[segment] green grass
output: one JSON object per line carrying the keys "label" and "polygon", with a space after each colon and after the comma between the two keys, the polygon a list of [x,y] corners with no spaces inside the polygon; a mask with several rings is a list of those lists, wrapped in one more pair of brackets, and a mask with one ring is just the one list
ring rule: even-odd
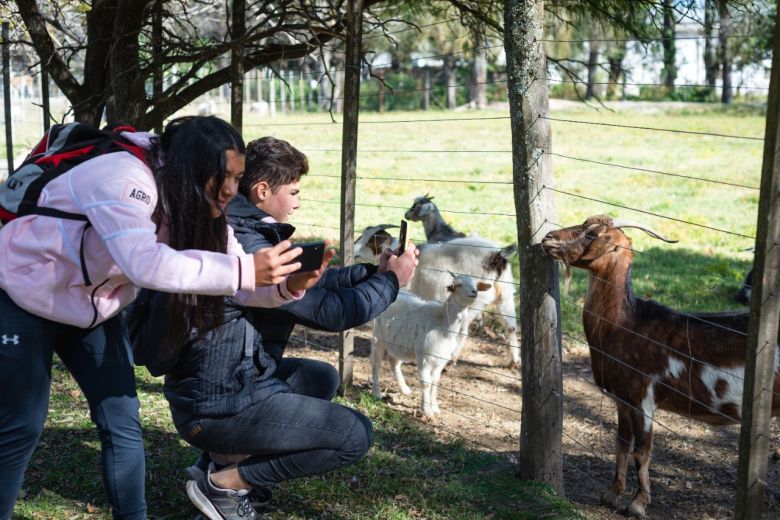
{"label": "green grass", "polygon": [[[566,226],[581,222],[590,215],[606,213],[643,222],[680,241],[676,244],[661,243],[636,230],[628,230],[636,249],[633,286],[638,294],[677,308],[702,311],[739,307],[731,300],[751,262],[753,239],[682,223],[686,221],[743,235],[755,234],[758,191],[553,157],[555,188],[575,195],[554,194],[557,224]],[[370,415],[376,426],[375,446],[363,462],[345,471],[291,483],[278,493],[280,509],[272,518],[567,518],[577,516],[569,506],[542,487],[518,481],[506,459],[462,443],[441,440],[416,427],[416,423],[361,394],[347,401]],[[502,116],[506,112],[490,111],[482,113],[368,113],[361,115],[360,150],[358,166],[356,229],[379,223],[397,223],[415,196],[431,192],[440,208],[465,213],[445,213],[445,218],[457,229],[506,243],[517,240],[514,217],[467,213],[514,213],[512,184],[478,184],[486,180],[512,183],[509,120],[391,123],[396,120]],[[42,442],[27,473],[24,498],[15,511],[22,518],[109,518],[98,470],[98,445],[83,398],[61,368],[55,368],[51,412]],[[563,155],[754,186],[759,184],[763,142],[755,141],[553,122],[552,151]],[[287,139],[309,155],[311,171],[303,183],[302,206],[294,219],[300,238],[316,236],[338,240],[340,152],[341,135],[339,125],[273,126],[247,112],[244,133],[247,140],[268,134]],[[138,371],[147,454],[147,489],[152,518],[190,518],[194,513],[185,496],[182,468],[191,462],[195,452],[177,438],[158,382]],[[655,127],[762,137],[765,115],[755,108],[688,105],[678,110],[595,110],[578,107],[552,111],[552,117],[616,124]],[[565,333],[582,339],[580,315],[585,286],[585,273],[576,272],[569,293],[561,298]],[[315,123],[329,121],[326,114],[279,116],[274,123]],[[669,217],[664,218],[582,198],[578,195]],[[423,239],[422,226],[412,223],[410,237]],[[444,150],[490,150],[486,153],[448,153]],[[374,180],[370,177],[408,178],[413,180]],[[465,183],[435,182],[431,179],[473,181]],[[18,143],[35,141],[19,133]]]}
{"label": "green grass", "polygon": [[[285,485],[275,492],[274,503],[278,510],[268,515],[270,519],[399,519],[496,519],[581,518],[572,506],[541,484],[521,481],[514,476],[515,469],[505,457],[476,449],[461,441],[443,441],[420,428],[414,420],[390,409],[364,392],[357,391],[340,403],[357,408],[372,419],[374,426],[374,443],[367,457],[355,466],[326,475],[298,480]],[[19,519],[109,519],[110,513],[100,480],[99,465],[99,445],[88,418],[86,403],[65,368],[56,362],[53,373],[53,396],[46,430],[26,475],[24,498],[17,503],[15,514]],[[185,477],[182,469],[193,461],[198,453],[179,439],[171,423],[159,380],[138,369],[147,460],[147,495],[152,519],[182,519],[194,517],[196,512],[184,493]]]}

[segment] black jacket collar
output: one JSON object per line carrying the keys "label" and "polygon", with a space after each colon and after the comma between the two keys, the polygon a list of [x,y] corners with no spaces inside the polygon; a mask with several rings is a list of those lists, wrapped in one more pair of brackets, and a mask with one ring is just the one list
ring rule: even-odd
{"label": "black jacket collar", "polygon": [[295,227],[289,224],[274,222],[265,222],[261,219],[271,216],[265,212],[258,208],[242,194],[238,193],[230,202],[226,210],[229,223],[239,232],[242,228],[250,228],[256,232],[261,231],[260,228],[273,229],[277,235],[275,243],[290,238],[295,231]]}

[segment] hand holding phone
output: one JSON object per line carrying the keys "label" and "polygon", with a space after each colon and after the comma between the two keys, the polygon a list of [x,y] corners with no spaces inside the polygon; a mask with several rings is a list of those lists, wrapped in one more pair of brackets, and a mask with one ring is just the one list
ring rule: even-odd
{"label": "hand holding phone", "polygon": [[405,252],[407,240],[407,221],[402,219],[401,222],[399,236],[399,245],[397,253],[397,256],[401,256]]}
{"label": "hand holding phone", "polygon": [[321,241],[316,242],[293,244],[293,248],[299,247],[303,250],[300,256],[294,259],[294,262],[301,262],[301,268],[291,274],[303,272],[314,271],[320,268],[322,263],[325,250],[325,242]]}

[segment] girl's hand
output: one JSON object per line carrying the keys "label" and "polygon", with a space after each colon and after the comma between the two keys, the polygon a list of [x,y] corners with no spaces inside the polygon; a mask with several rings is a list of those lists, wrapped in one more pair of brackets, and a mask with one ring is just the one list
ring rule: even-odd
{"label": "girl's hand", "polygon": [[290,250],[291,244],[290,240],[285,240],[273,247],[261,249],[254,254],[255,282],[256,286],[262,286],[275,285],[283,282],[288,275],[301,267],[300,262],[289,263],[302,253],[302,249],[298,247]]}
{"label": "girl's hand", "polygon": [[290,292],[294,292],[308,289],[315,285],[325,271],[328,267],[330,262],[336,253],[335,249],[327,249],[323,255],[323,259],[320,268],[314,271],[305,272],[293,274],[287,277],[287,288]]}

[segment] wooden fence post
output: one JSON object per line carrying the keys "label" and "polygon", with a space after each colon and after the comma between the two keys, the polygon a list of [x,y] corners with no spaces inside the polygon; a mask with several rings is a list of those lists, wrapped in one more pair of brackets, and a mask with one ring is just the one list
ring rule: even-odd
{"label": "wooden fence post", "polygon": [[12,130],[11,97],[10,68],[9,22],[2,22],[2,59],[3,81],[4,103],[5,132],[6,136],[6,146],[8,175],[10,176],[14,169]]}
{"label": "wooden fence post", "polygon": [[551,134],[548,120],[538,117],[548,113],[549,106],[545,56],[542,44],[544,2],[539,0],[507,0],[505,6],[505,40],[508,75],[513,157],[513,176],[520,259],[520,315],[522,343],[522,407],[519,474],[522,478],[544,482],[552,486],[558,493],[563,494],[562,465],[562,382],[560,310],[557,267],[553,261],[545,256],[539,244],[555,219],[552,193],[543,187],[551,185],[552,171],[550,158]]}
{"label": "wooden fence post", "polygon": [[[340,233],[340,247],[343,267],[354,263],[354,228],[358,131],[363,7],[364,0],[347,0],[347,31],[345,69],[342,140],[341,202]],[[341,393],[352,384],[353,370],[354,331],[348,330],[341,333],[341,345],[339,359],[339,369],[341,377]]]}
{"label": "wooden fence post", "polygon": [[760,518],[766,486],[766,479],[775,361],[778,338],[778,319],[780,315],[780,213],[780,134],[778,130],[778,119],[780,115],[780,32],[776,26],[780,21],[780,10],[776,19],[774,48],[768,100],[763,161],[759,203],[748,338],[739,447],[739,459],[737,489],[736,518],[740,520]]}
{"label": "wooden fence post", "polygon": [[48,131],[50,127],[51,116],[50,103],[49,80],[48,74],[43,63],[41,63],[40,74],[40,88],[42,112],[42,120],[44,133]]}
{"label": "wooden fence post", "polygon": [[276,113],[276,95],[275,76],[272,70],[269,74],[269,82],[268,86],[269,92],[269,112],[271,119],[275,119]]}

